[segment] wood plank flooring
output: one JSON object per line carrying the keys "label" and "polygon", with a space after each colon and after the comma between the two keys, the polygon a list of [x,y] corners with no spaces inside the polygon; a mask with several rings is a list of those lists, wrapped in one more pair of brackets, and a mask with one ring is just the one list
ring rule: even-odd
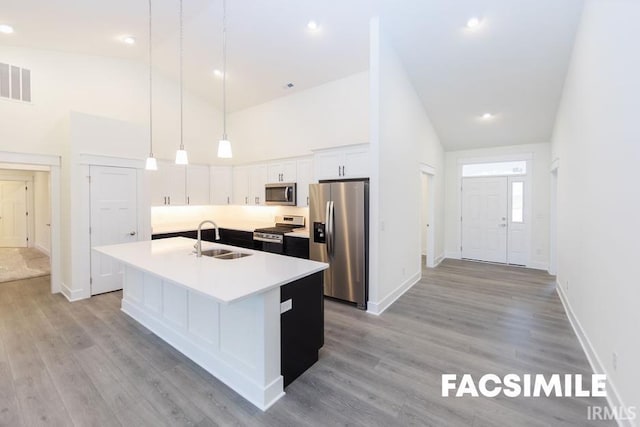
{"label": "wood plank flooring", "polygon": [[373,316],[346,305],[326,300],[325,343],[319,362],[286,389],[286,396],[263,413],[119,310],[121,293],[116,292],[69,304],[61,295],[49,294],[49,277],[0,284],[0,426],[43,425],[68,426],[187,426],[330,426],[339,425],[362,426],[554,426],[615,425],[610,423],[586,421],[588,405],[605,406],[604,399],[572,398],[440,398],[442,373],[482,375],[516,373],[572,373],[591,374],[587,360],[572,330],[555,291],[553,278],[540,271],[461,261],[448,260],[435,269],[424,270],[423,279],[381,316]]}

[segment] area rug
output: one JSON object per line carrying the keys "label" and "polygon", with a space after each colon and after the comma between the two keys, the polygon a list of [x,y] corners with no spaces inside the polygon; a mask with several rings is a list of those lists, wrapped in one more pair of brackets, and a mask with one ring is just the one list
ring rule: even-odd
{"label": "area rug", "polygon": [[19,280],[42,276],[50,274],[50,264],[49,257],[45,254],[34,248],[0,248],[0,283],[10,281]]}

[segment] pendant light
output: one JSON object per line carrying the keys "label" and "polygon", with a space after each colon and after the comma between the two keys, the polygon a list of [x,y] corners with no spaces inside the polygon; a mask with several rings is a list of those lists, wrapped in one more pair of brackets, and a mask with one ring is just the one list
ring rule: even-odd
{"label": "pendant light", "polygon": [[222,30],[223,52],[223,67],[222,71],[223,87],[222,89],[223,93],[223,133],[222,138],[219,142],[217,154],[219,158],[232,158],[232,151],[230,142],[228,139],[226,131],[226,59],[227,55],[226,48],[226,0],[223,0],[223,13]]}
{"label": "pendant light", "polygon": [[149,0],[149,70],[149,135],[150,151],[149,156],[146,160],[145,169],[154,171],[157,170],[157,162],[153,154],[153,144],[152,101],[152,4],[151,0]]}
{"label": "pendant light", "polygon": [[179,68],[180,90],[180,146],[176,153],[175,163],[181,165],[188,165],[188,156],[186,150],[184,149],[183,136],[183,15],[182,0],[179,3],[180,9],[179,16],[180,20],[179,27]]}

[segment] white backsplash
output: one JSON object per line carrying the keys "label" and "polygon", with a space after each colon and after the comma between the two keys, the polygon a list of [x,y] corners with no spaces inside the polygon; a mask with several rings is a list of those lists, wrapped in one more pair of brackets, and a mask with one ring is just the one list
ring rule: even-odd
{"label": "white backsplash", "polygon": [[196,229],[199,223],[206,219],[212,220],[222,227],[232,228],[241,226],[248,229],[273,226],[275,222],[275,215],[300,215],[305,217],[305,224],[308,224],[309,211],[307,207],[267,206],[206,205],[208,206],[160,206],[151,208],[151,223],[153,232],[165,232],[192,229]]}

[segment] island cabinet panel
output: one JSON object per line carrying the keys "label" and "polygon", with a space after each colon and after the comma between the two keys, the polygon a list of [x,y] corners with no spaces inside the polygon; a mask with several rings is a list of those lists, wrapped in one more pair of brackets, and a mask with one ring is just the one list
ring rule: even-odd
{"label": "island cabinet panel", "polygon": [[323,286],[323,273],[319,272],[280,287],[281,312],[281,367],[284,380],[284,387],[286,387],[318,360],[318,352],[324,343],[324,309]]}
{"label": "island cabinet panel", "polygon": [[276,288],[229,303],[221,303],[209,296],[179,284],[131,266],[126,266],[123,291],[122,310],[196,363],[228,385],[260,409],[265,410],[283,395],[283,378],[281,374],[280,351],[280,289]]}

